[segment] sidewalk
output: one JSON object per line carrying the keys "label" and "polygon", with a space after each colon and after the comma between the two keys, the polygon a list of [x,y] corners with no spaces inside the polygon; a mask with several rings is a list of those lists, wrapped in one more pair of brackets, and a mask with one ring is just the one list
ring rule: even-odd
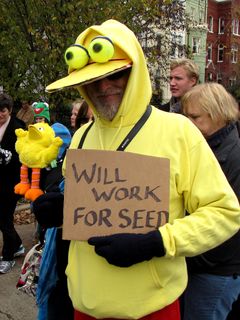
{"label": "sidewalk", "polygon": [[[16,289],[16,285],[24,257],[20,257],[16,259],[16,263],[11,272],[7,274],[0,274],[0,320],[37,320],[37,308],[35,303],[35,299],[21,292]],[[27,252],[33,245],[33,236],[35,228],[34,223],[30,223],[28,224],[15,225],[16,229],[21,237]],[[0,253],[2,250],[2,235],[0,232]],[[27,208],[27,205],[22,205],[17,208],[22,210]]]}

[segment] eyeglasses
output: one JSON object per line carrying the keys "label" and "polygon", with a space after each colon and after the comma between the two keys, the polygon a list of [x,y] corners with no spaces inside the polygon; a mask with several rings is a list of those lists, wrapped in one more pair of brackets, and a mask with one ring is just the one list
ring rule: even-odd
{"label": "eyeglasses", "polygon": [[109,80],[117,80],[130,73],[131,68],[127,68],[129,69],[125,69],[121,71],[115,73],[105,77]]}

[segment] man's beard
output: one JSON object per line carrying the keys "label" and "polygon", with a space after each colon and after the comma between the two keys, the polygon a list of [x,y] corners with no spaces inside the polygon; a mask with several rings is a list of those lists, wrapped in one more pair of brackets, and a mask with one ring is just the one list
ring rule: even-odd
{"label": "man's beard", "polygon": [[113,119],[117,113],[119,108],[119,105],[115,104],[106,104],[104,105],[100,104],[96,104],[95,107],[100,116],[101,117],[105,119],[105,120],[109,120],[109,121],[113,120]]}

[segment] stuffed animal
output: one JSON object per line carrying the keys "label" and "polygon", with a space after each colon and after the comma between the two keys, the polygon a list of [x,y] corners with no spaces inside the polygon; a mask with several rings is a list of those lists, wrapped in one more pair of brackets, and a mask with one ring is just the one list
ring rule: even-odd
{"label": "stuffed animal", "polygon": [[[59,150],[63,142],[60,137],[56,137],[53,129],[46,123],[36,123],[28,126],[28,130],[16,129],[15,131],[17,138],[15,148],[19,156],[20,161],[22,164],[20,171],[20,182],[15,186],[14,191],[17,194],[23,195],[28,200],[34,201],[38,197],[43,193],[40,187],[40,171],[41,169],[49,166],[51,162],[57,158]],[[31,184],[28,177],[28,168],[32,168],[31,177]]]}

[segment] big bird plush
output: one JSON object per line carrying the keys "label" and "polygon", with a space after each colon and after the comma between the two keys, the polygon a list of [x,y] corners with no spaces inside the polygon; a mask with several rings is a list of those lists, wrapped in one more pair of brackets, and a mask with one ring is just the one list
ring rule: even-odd
{"label": "big bird plush", "polygon": [[[28,130],[18,129],[15,130],[16,135],[17,139],[15,146],[16,150],[19,155],[19,159],[22,164],[20,171],[20,182],[16,185],[14,190],[16,194],[24,195],[26,199],[33,201],[39,197],[43,192],[40,187],[40,171],[41,169],[49,166],[51,162],[57,158],[59,150],[63,142],[60,137],[56,137],[53,129],[46,123],[36,123],[28,126]],[[29,181],[28,174],[28,168],[32,168],[31,177],[31,182]]]}

